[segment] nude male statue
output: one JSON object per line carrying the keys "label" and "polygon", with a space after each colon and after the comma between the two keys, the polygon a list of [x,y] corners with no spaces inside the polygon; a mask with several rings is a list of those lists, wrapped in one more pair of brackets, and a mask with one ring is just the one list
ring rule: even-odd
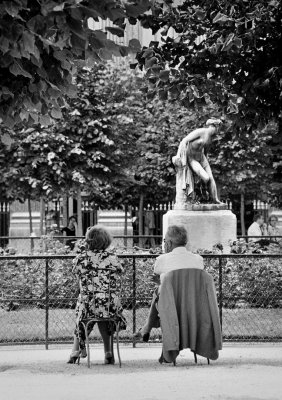
{"label": "nude male statue", "polygon": [[216,133],[222,121],[219,119],[210,118],[206,123],[206,127],[196,129],[189,133],[180,143],[178,150],[177,155],[172,158],[172,161],[175,166],[177,174],[176,179],[176,204],[184,204],[189,202],[189,198],[194,199],[194,194],[195,190],[193,173],[195,173],[208,187],[210,197],[213,203],[222,204],[218,198],[216,186],[210,166],[205,154],[206,147],[210,144],[213,134]]}

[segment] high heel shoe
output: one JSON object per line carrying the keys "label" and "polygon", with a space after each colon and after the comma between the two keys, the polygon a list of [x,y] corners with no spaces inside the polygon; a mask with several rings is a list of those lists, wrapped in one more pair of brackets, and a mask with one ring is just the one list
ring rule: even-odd
{"label": "high heel shoe", "polygon": [[105,355],[104,364],[115,364],[115,360],[113,354],[110,352],[106,352]]}
{"label": "high heel shoe", "polygon": [[69,364],[76,364],[76,361],[79,365],[80,359],[81,358],[86,358],[87,356],[86,348],[81,349],[83,350],[76,351],[71,354],[69,360],[66,362]]}
{"label": "high heel shoe", "polygon": [[150,333],[149,332],[142,334],[142,328],[141,328],[133,335],[134,339],[138,339],[142,338],[143,342],[148,342],[150,337]]}
{"label": "high heel shoe", "polygon": [[77,360],[79,364],[79,362],[78,359],[79,361],[79,356],[70,356],[69,360],[66,362],[69,364],[76,364]]}

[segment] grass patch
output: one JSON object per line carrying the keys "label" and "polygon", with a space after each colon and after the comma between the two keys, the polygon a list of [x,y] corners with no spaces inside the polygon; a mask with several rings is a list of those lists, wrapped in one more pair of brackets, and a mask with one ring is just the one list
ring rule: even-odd
{"label": "grass patch", "polygon": [[[282,338],[282,309],[240,308],[236,309],[223,309],[223,336],[226,338],[236,338],[241,339],[254,337],[263,340],[273,340]],[[44,310],[36,308],[31,308],[14,311],[8,311],[0,310],[0,343],[6,343],[21,342],[25,343],[32,342],[43,342],[45,339],[45,322],[46,315]],[[70,309],[49,309],[48,336],[51,341],[68,341],[72,339],[73,332],[75,324],[75,317],[74,310]],[[132,310],[124,310],[127,321],[127,330],[121,331],[120,336],[123,340],[132,340],[133,326],[133,314]],[[141,308],[136,310],[136,330],[143,325],[149,312],[149,308]],[[151,340],[161,340],[161,334],[159,328],[152,331]],[[93,339],[98,340],[102,340],[96,327],[92,335]]]}

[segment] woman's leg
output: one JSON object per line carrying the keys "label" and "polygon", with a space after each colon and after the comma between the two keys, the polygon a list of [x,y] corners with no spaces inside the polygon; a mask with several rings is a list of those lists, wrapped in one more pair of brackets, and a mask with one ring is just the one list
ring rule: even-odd
{"label": "woman's leg", "polygon": [[79,341],[76,335],[74,335],[74,340],[72,349],[71,354],[71,356],[78,356],[79,352]]}
{"label": "woman's leg", "polygon": [[111,343],[112,339],[112,335],[109,333],[108,322],[99,322],[98,325],[99,330],[103,340],[104,346],[104,350],[105,354],[107,353],[111,353],[112,351],[112,345]]}

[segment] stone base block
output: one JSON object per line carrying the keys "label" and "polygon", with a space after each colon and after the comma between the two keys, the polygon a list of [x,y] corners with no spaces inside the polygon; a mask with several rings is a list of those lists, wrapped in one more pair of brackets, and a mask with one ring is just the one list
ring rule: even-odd
{"label": "stone base block", "polygon": [[198,211],[178,210],[169,210],[163,217],[163,235],[164,237],[169,225],[184,225],[188,233],[188,242],[187,249],[191,251],[195,251],[199,249],[212,250],[212,248],[215,244],[220,243],[223,245],[224,253],[230,252],[229,240],[236,240],[237,234],[237,229],[236,216],[229,210]]}

